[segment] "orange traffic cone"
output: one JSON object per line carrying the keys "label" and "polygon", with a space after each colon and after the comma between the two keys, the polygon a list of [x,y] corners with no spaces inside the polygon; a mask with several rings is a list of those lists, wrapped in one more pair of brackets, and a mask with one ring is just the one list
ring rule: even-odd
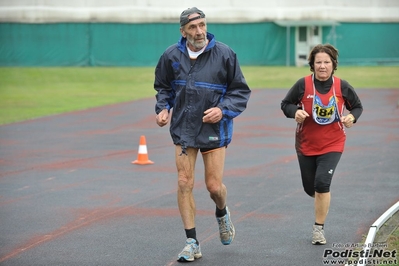
{"label": "orange traffic cone", "polygon": [[138,159],[134,161],[132,161],[132,164],[138,164],[142,165],[147,164],[153,164],[154,162],[150,160],[149,160],[147,151],[146,140],[144,135],[143,134],[140,138],[140,142],[138,152]]}

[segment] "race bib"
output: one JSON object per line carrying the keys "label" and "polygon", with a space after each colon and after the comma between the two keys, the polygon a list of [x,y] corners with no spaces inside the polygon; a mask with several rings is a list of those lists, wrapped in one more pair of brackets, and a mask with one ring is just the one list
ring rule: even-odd
{"label": "race bib", "polygon": [[337,110],[337,106],[335,97],[333,95],[330,99],[328,105],[324,105],[318,95],[314,95],[313,101],[312,114],[314,121],[318,124],[323,125],[327,125],[341,120],[340,119]]}

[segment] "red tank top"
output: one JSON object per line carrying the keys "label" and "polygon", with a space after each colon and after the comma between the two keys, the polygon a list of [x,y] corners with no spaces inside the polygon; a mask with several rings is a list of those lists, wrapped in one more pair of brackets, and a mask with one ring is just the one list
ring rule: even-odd
{"label": "red tank top", "polygon": [[341,81],[338,77],[333,77],[333,83],[328,93],[324,94],[318,93],[314,86],[312,75],[310,75],[305,77],[305,89],[303,97],[301,101],[302,109],[306,111],[309,115],[302,124],[298,124],[296,134],[296,150],[304,155],[309,156],[319,155],[331,152],[343,152],[346,138],[346,133],[340,119],[343,113],[344,101],[341,90]]}

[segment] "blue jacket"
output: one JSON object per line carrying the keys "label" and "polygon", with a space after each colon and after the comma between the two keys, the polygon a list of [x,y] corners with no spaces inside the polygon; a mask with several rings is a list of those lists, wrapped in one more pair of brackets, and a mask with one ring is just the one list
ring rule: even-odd
{"label": "blue jacket", "polygon": [[[155,108],[157,114],[164,109],[173,110],[170,127],[170,132],[174,145],[181,145],[184,153],[186,147],[203,148],[214,148],[226,146],[231,142],[233,130],[233,119],[245,110],[251,93],[239,65],[235,52],[226,45],[215,40],[214,35],[207,33],[209,42],[204,52],[192,63],[186,48],[186,38],[181,37],[178,43],[167,48],[160,58],[155,70],[155,77],[154,88],[157,92],[156,96],[157,102]],[[223,118],[217,124],[202,123],[203,112],[212,107],[218,107],[222,110]]]}

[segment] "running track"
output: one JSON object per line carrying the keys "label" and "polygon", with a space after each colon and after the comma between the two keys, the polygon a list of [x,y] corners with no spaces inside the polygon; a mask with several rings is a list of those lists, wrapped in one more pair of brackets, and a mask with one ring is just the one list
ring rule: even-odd
{"label": "running track", "polygon": [[[173,147],[167,127],[159,128],[155,122],[154,106],[155,98],[142,100],[0,126],[0,266],[85,265],[179,265],[175,258],[184,246],[185,237],[176,202],[176,178]],[[235,241],[229,246],[223,246],[219,241],[214,209],[203,182],[202,160],[199,156],[196,172],[195,194],[197,207],[197,232],[204,256],[191,265],[308,265],[323,265],[323,249],[333,248],[333,244],[359,243],[373,222],[392,205],[399,200],[399,89],[357,90],[364,105],[364,113],[355,126],[348,130],[346,148],[332,182],[332,202],[325,229],[328,243],[324,246],[312,246],[310,241],[313,218],[313,201],[302,190],[294,148],[295,121],[284,117],[280,109],[280,102],[286,90],[254,90],[247,110],[235,120],[235,134],[227,152],[224,181],[228,189],[228,203],[237,232]],[[152,165],[137,165],[130,163],[137,158],[137,151],[141,134],[146,136],[149,158],[156,163]]]}

